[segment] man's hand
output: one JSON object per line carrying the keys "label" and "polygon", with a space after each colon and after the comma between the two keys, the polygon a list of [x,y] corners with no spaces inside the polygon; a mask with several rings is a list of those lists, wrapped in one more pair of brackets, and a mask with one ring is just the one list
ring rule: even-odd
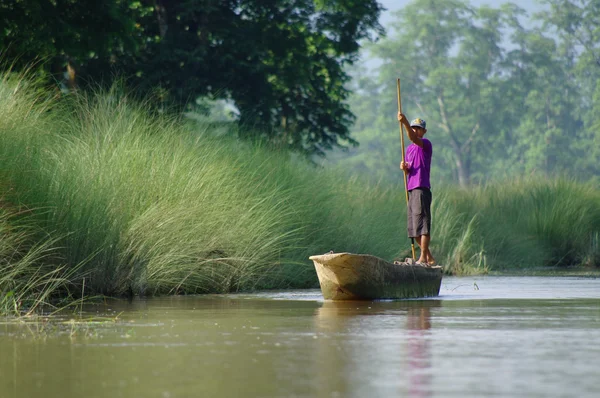
{"label": "man's hand", "polygon": [[406,123],[408,122],[406,117],[403,113],[399,112],[398,111],[397,117],[399,122],[403,123],[406,122]]}
{"label": "man's hand", "polygon": [[408,163],[407,163],[403,161],[401,161],[400,166],[400,170],[401,168],[404,172],[408,172],[409,168],[409,167]]}

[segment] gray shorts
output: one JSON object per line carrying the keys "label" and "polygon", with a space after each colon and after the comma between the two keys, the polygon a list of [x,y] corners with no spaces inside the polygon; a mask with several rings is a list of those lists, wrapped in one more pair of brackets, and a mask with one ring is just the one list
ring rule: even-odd
{"label": "gray shorts", "polygon": [[412,238],[418,237],[422,235],[429,235],[431,227],[431,209],[432,195],[430,190],[426,188],[417,188],[409,191],[409,198],[407,216],[408,236]]}

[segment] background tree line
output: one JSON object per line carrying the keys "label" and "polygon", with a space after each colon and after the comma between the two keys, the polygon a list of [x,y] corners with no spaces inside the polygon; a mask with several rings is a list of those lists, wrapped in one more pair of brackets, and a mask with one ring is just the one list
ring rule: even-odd
{"label": "background tree line", "polygon": [[434,143],[434,174],[444,181],[456,182],[463,186],[491,178],[537,173],[548,175],[564,174],[581,179],[597,179],[600,169],[600,28],[600,0],[542,0],[543,11],[526,20],[525,11],[514,4],[507,3],[499,7],[475,7],[461,0],[416,0],[396,14],[387,38],[368,47],[369,55],[381,63],[373,72],[356,66],[353,70],[351,108],[358,117],[351,134],[362,146],[347,152],[337,152],[330,158],[346,167],[393,180],[399,180],[400,140],[395,115],[397,108],[395,79],[400,76],[402,84],[403,110],[411,117],[420,116],[428,120],[429,137]]}

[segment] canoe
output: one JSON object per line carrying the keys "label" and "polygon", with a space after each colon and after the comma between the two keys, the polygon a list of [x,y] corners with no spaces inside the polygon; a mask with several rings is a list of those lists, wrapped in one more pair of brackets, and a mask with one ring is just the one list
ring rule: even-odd
{"label": "canoe", "polygon": [[366,300],[414,298],[439,296],[442,277],[442,266],[424,266],[409,259],[405,262],[392,263],[371,255],[346,253],[329,253],[309,257],[313,262],[316,270],[324,300]]}

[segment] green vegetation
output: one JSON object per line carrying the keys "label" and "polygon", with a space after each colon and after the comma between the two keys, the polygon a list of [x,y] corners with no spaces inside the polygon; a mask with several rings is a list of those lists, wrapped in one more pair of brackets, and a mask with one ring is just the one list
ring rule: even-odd
{"label": "green vegetation", "polygon": [[69,268],[54,263],[54,247],[55,241],[50,237],[38,243],[30,243],[36,241],[33,231],[35,226],[22,223],[16,228],[10,224],[11,215],[4,209],[0,207],[0,314],[12,314],[19,315],[23,312],[31,313],[41,306],[49,306],[51,300],[60,291],[64,298],[68,298],[69,294],[64,288],[70,284],[69,277],[77,270],[76,266]]}
{"label": "green vegetation", "polygon": [[598,265],[600,252],[597,239],[600,223],[600,193],[598,186],[571,181],[563,178],[552,179],[530,177],[473,187],[467,191],[455,188],[446,188],[436,201],[434,219],[438,243],[451,272],[462,274],[494,269],[534,269],[540,267],[574,265]]}
{"label": "green vegetation", "polygon": [[[55,237],[60,259],[66,264],[84,264],[78,273],[88,275],[88,291],[108,294],[234,291],[240,289],[315,286],[316,278],[307,257],[315,252],[375,248],[382,255],[391,255],[397,245],[397,230],[403,215],[396,211],[391,191],[365,190],[359,181],[316,170],[303,162],[289,160],[287,153],[275,153],[266,148],[248,146],[180,121],[154,115],[117,91],[65,100],[42,100],[24,79],[12,79],[5,74],[1,92],[0,152],[4,206],[26,211],[43,233],[39,238]],[[388,238],[374,244],[363,240],[365,234],[385,233]],[[379,208],[390,209],[393,214],[383,214]]]}
{"label": "green vegetation", "polygon": [[371,62],[379,61],[379,68],[369,71],[357,69],[353,71],[351,109],[358,117],[351,133],[361,146],[327,158],[348,168],[395,181],[400,159],[398,129],[395,114],[397,110],[395,80],[401,78],[403,110],[410,118],[422,117],[428,121],[428,136],[434,144],[433,175],[464,187],[484,181],[532,174],[549,176],[567,175],[583,180],[597,180],[600,173],[600,95],[600,33],[598,28],[598,2],[577,0],[543,0],[540,15],[527,16],[524,10],[513,4],[475,6],[463,0],[432,1],[415,0],[398,12],[387,37],[365,49]]}
{"label": "green vegetation", "polygon": [[251,125],[261,128],[237,130],[243,138],[260,138],[305,154],[323,154],[326,149],[355,142],[348,134],[354,118],[346,102],[349,93],[344,84],[350,79],[344,67],[353,63],[359,54],[359,41],[379,36],[383,30],[378,21],[382,6],[375,0],[238,0],[226,1],[204,0],[182,1],[144,0],[3,0],[0,4],[0,57],[12,65],[14,70],[28,68],[34,62],[51,85],[59,83],[65,91],[106,83],[110,85],[115,75],[123,76],[143,97],[152,97],[159,102],[199,110],[198,97],[227,100],[235,106],[237,119],[243,125]]}
{"label": "green vegetation", "polygon": [[[369,183],[340,171],[324,170],[265,147],[242,144],[217,128],[152,112],[150,105],[133,101],[116,88],[102,93],[54,99],[25,78],[5,73],[0,80],[0,183],[2,194],[0,225],[0,300],[2,312],[30,309],[55,297],[80,297],[85,282],[85,293],[114,295],[222,292],[271,288],[317,287],[316,276],[307,256],[332,250],[371,254],[390,259],[409,255],[409,241],[405,236],[404,187]],[[599,263],[600,192],[598,187],[561,179],[530,179],[490,184],[468,190],[448,187],[435,190],[433,251],[448,273],[466,274],[505,268]]]}

